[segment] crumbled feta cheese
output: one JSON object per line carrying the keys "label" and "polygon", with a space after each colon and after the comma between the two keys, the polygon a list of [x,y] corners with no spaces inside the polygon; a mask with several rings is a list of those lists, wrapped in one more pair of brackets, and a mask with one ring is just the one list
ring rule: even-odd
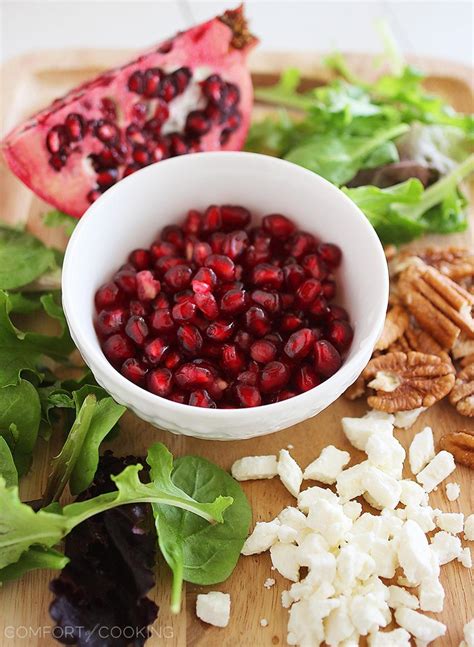
{"label": "crumbled feta cheese", "polygon": [[268,550],[278,539],[278,533],[281,523],[276,519],[269,522],[257,522],[253,531],[249,537],[246,540],[241,551],[243,555],[257,554]]}
{"label": "crumbled feta cheese", "polygon": [[278,571],[282,575],[288,579],[295,582],[299,580],[299,571],[300,565],[299,558],[298,547],[292,544],[277,543],[271,546],[270,551],[271,560],[273,565]]}
{"label": "crumbled feta cheese", "polygon": [[435,511],[429,506],[407,505],[405,509],[407,519],[411,520],[418,524],[425,534],[426,533],[436,528],[434,521]]}
{"label": "crumbled feta cheese", "polygon": [[400,483],[401,487],[400,502],[406,506],[411,504],[415,506],[420,505],[426,505],[428,502],[428,496],[424,489],[419,484],[414,481],[408,480],[401,480]]}
{"label": "crumbled feta cheese", "polygon": [[349,600],[345,597],[341,597],[339,600],[339,606],[331,611],[324,624],[325,626],[325,643],[331,647],[339,646],[346,639],[350,638],[354,632],[354,626],[350,618],[349,611]]}
{"label": "crumbled feta cheese", "polygon": [[295,542],[298,536],[298,531],[294,528],[287,525],[280,525],[278,532],[278,540],[283,543],[291,543]]}
{"label": "crumbled feta cheese", "polygon": [[320,533],[326,540],[330,547],[337,546],[351,528],[352,524],[351,520],[344,514],[342,507],[338,504],[334,504],[322,499],[320,502],[310,507],[308,517],[308,526]]}
{"label": "crumbled feta cheese", "polygon": [[405,589],[401,587],[395,585],[391,585],[388,587],[389,591],[389,597],[388,604],[390,608],[396,609],[402,607],[410,608],[415,609],[419,608],[419,603],[418,599],[415,595],[411,594]]}
{"label": "crumbled feta cheese", "polygon": [[290,450],[294,449],[294,445],[290,444],[288,444],[287,447],[288,450]]}
{"label": "crumbled feta cheese", "polygon": [[372,434],[367,441],[365,450],[367,454],[369,463],[398,480],[402,478],[403,465],[405,458],[405,450],[396,438],[389,434]]}
{"label": "crumbled feta cheese", "polygon": [[329,550],[329,544],[323,536],[316,532],[312,532],[303,538],[303,539],[299,541],[298,548],[298,558],[300,566],[310,566],[314,557],[319,553],[326,554]]}
{"label": "crumbled feta cheese", "polygon": [[356,501],[349,501],[343,505],[343,513],[353,521],[359,518],[362,512],[362,507],[360,503]]}
{"label": "crumbled feta cheese", "polygon": [[244,457],[234,462],[231,469],[232,476],[239,481],[263,479],[269,479],[274,477],[278,474],[277,467],[277,461],[276,456],[270,455],[265,456]]}
{"label": "crumbled feta cheese", "polygon": [[406,411],[402,411],[395,413],[394,420],[394,426],[397,428],[401,428],[406,429],[411,427],[415,423],[418,418],[426,409],[426,407],[422,407],[415,409]]}
{"label": "crumbled feta cheese", "polygon": [[417,474],[417,480],[427,492],[431,492],[435,488],[454,471],[455,467],[454,458],[452,454],[444,450],[443,450],[434,457],[422,471]]}
{"label": "crumbled feta cheese", "polygon": [[474,539],[474,514],[470,514],[466,519],[465,521],[464,530],[464,538],[467,540],[473,541]]}
{"label": "crumbled feta cheese", "polygon": [[460,647],[474,647],[474,618],[464,625],[463,630],[464,639],[463,643],[461,643]]}
{"label": "crumbled feta cheese", "polygon": [[459,484],[454,482],[455,483],[447,483],[446,486],[446,495],[449,501],[454,501],[458,499],[460,495],[461,490]]}
{"label": "crumbled feta cheese", "polygon": [[351,444],[356,448],[360,450],[365,451],[368,438],[373,434],[393,434],[393,416],[386,414],[379,416],[371,415],[372,411],[361,418],[350,418],[348,417],[342,418],[342,423],[343,431]]}
{"label": "crumbled feta cheese", "polygon": [[420,609],[424,611],[441,612],[443,609],[445,593],[443,587],[437,578],[430,577],[422,579],[419,590]]}
{"label": "crumbled feta cheese", "polygon": [[471,552],[469,547],[466,547],[462,549],[461,553],[458,557],[457,559],[464,567],[468,568],[472,568],[472,561]]}
{"label": "crumbled feta cheese", "polygon": [[285,608],[290,608],[293,602],[293,600],[289,593],[289,591],[283,591],[281,595],[281,599],[282,605]]}
{"label": "crumbled feta cheese", "polygon": [[351,591],[356,585],[358,580],[365,580],[375,572],[376,566],[374,559],[366,552],[353,545],[349,545],[342,547],[337,558],[337,576],[336,587],[340,592]]}
{"label": "crumbled feta cheese", "polygon": [[425,534],[417,524],[411,520],[407,520],[404,524],[400,532],[398,539],[398,560],[405,573],[405,577],[411,582],[419,582],[424,578],[433,575],[433,565],[431,559],[430,548]]}
{"label": "crumbled feta cheese", "polygon": [[340,473],[336,481],[336,489],[339,495],[343,500],[345,502],[355,498],[363,494],[366,489],[363,483],[364,477],[369,467],[368,460],[347,469]]}
{"label": "crumbled feta cheese", "polygon": [[278,474],[282,483],[294,497],[298,496],[303,478],[302,470],[286,449],[282,449],[279,453],[277,468]]}
{"label": "crumbled feta cheese", "polygon": [[410,468],[413,474],[418,474],[435,455],[433,434],[431,427],[425,427],[422,431],[416,434],[409,448],[409,458]]}
{"label": "crumbled feta cheese", "polygon": [[350,460],[350,455],[348,452],[339,450],[334,445],[329,445],[323,449],[319,457],[307,466],[303,475],[304,479],[316,480],[326,484],[334,484],[338,475],[339,475]]}
{"label": "crumbled feta cheese", "polygon": [[439,564],[443,565],[457,558],[461,553],[462,548],[460,539],[444,531],[440,531],[431,539],[431,549],[436,554]]}
{"label": "crumbled feta cheese", "polygon": [[405,629],[417,639],[428,642],[432,641],[446,633],[446,626],[442,623],[432,619],[414,610],[406,608],[400,608],[395,611],[395,617],[396,621],[401,627]]}
{"label": "crumbled feta cheese", "polygon": [[[290,526],[296,530],[302,530],[307,527],[307,523],[306,516],[299,510],[295,507],[288,506],[278,515],[278,519],[282,525]],[[298,496],[301,497],[302,493]]]}
{"label": "crumbled feta cheese", "polygon": [[323,619],[329,615],[333,608],[338,607],[338,601],[334,600],[322,600],[318,598],[313,599],[312,597],[299,601],[293,604],[290,610],[289,616],[287,641],[289,645],[300,645],[304,647],[320,644],[324,639],[324,632]]}
{"label": "crumbled feta cheese", "polygon": [[260,626],[263,627],[267,627],[268,625],[268,620],[266,618],[262,618],[260,621]]}
{"label": "crumbled feta cheese", "polygon": [[440,529],[453,534],[458,534],[462,532],[464,525],[464,514],[460,513],[441,513],[436,516],[436,524]]}
{"label": "crumbled feta cheese", "polygon": [[268,589],[272,588],[275,584],[275,579],[273,578],[267,578],[263,584],[264,588]]}
{"label": "crumbled feta cheese", "polygon": [[388,508],[393,510],[398,504],[400,499],[401,487],[399,482],[391,476],[375,467],[370,466],[366,469],[362,479],[362,485],[365,491],[364,498],[367,498],[369,503],[378,509]]}
{"label": "crumbled feta cheese", "polygon": [[209,624],[219,627],[227,627],[230,616],[230,606],[231,604],[230,595],[226,593],[212,591],[206,594],[198,594],[196,605],[196,615],[203,621]]}
{"label": "crumbled feta cheese", "polygon": [[298,496],[297,505],[300,510],[307,513],[310,507],[322,500],[326,500],[332,502],[337,503],[339,499],[335,493],[328,489],[322,488],[318,486],[314,486],[302,491]]}
{"label": "crumbled feta cheese", "polygon": [[397,374],[386,371],[377,371],[375,378],[370,382],[368,384],[369,387],[378,391],[391,392],[395,391],[401,384],[401,379]]}
{"label": "crumbled feta cheese", "polygon": [[365,636],[370,632],[374,632],[381,626],[385,626],[388,624],[381,608],[380,601],[374,593],[369,593],[365,595],[355,594],[350,601],[350,618],[352,622],[359,634]]}
{"label": "crumbled feta cheese", "polygon": [[389,632],[377,632],[369,635],[368,642],[369,647],[410,647],[410,634],[402,628],[398,628]]}

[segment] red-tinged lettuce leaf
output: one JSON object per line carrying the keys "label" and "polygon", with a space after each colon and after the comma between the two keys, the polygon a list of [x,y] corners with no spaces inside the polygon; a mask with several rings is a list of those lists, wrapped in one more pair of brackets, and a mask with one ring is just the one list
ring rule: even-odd
{"label": "red-tinged lettuce leaf", "polygon": [[[122,506],[95,516],[76,527],[67,537],[65,543],[65,554],[70,560],[59,576],[49,584],[55,597],[50,607],[50,613],[58,628],[53,634],[59,641],[86,647],[124,647],[130,644],[139,647],[144,644],[149,634],[148,627],[157,618],[158,608],[146,595],[154,585],[154,566],[157,541],[148,505],[139,504]],[[115,486],[109,476],[118,474],[128,465],[135,465],[139,460],[135,457],[117,458],[108,452],[101,458],[94,482],[78,499],[82,501],[113,490]]]}

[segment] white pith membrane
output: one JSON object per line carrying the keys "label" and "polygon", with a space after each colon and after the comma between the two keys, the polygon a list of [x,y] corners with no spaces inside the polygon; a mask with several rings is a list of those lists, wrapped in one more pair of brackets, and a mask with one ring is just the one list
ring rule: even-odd
{"label": "white pith membrane", "polygon": [[[294,583],[282,593],[282,606],[289,609],[287,644],[311,647],[324,643],[332,647],[357,647],[361,636],[367,636],[369,647],[409,647],[412,636],[417,646],[424,646],[446,633],[446,625],[422,613],[442,611],[445,593],[439,579],[441,566],[455,559],[466,568],[472,568],[470,548],[462,545],[459,535],[464,531],[464,539],[474,540],[474,514],[467,517],[458,512],[444,512],[429,505],[429,493],[455,470],[453,456],[445,451],[435,454],[432,430],[428,427],[416,434],[408,452],[414,479],[401,478],[407,452],[393,435],[396,416],[372,410],[361,418],[342,418],[343,432],[353,446],[367,454],[367,460],[347,468],[349,454],[330,445],[303,471],[285,449],[278,456],[246,457],[235,462],[231,473],[239,480],[279,477],[297,500],[296,506],[288,506],[273,520],[258,523],[242,548],[242,555],[252,555],[269,550],[274,570]],[[463,647],[474,647],[474,620],[465,625]],[[301,490],[302,479],[310,478],[325,484]],[[380,513],[363,512],[357,497],[361,497]],[[400,628],[381,632],[394,620]]]}

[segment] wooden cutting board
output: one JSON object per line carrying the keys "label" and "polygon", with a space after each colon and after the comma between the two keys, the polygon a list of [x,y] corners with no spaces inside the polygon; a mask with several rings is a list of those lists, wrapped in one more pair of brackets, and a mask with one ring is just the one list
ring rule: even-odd
{"label": "wooden cutting board", "polygon": [[[169,570],[161,561],[157,567],[157,584],[151,596],[161,608],[147,645],[210,647],[269,647],[286,645],[288,612],[281,607],[280,594],[289,584],[272,569],[269,555],[242,557],[231,577],[222,584],[210,588],[230,593],[232,602],[230,625],[225,629],[210,627],[195,617],[196,594],[209,588],[187,585],[182,613],[173,617],[169,611]],[[117,455],[131,453],[142,456],[153,442],[163,441],[175,455],[199,454],[228,469],[234,460],[245,455],[276,454],[282,448],[292,445],[291,453],[303,467],[316,457],[325,445],[332,444],[351,452],[354,464],[366,456],[353,449],[346,440],[341,430],[340,417],[362,415],[366,409],[363,402],[350,403],[341,398],[318,416],[284,431],[255,440],[228,442],[194,440],[157,430],[128,412],[123,418],[121,435],[111,446]],[[2,134],[33,112],[78,83],[114,64],[127,59],[131,52],[112,50],[68,50],[36,53],[10,61],[3,69]],[[51,596],[47,585],[54,573],[42,571],[31,573],[18,582],[5,585],[0,591],[0,647],[41,647],[57,644],[50,636],[52,626],[48,611]],[[25,223],[30,230],[50,244],[63,248],[68,241],[62,232],[47,230],[42,226],[40,217],[48,208],[14,177],[2,162],[0,166],[1,195],[0,220],[12,223]],[[437,647],[456,647],[462,639],[462,625],[473,616],[473,582],[471,572],[456,562],[442,568],[441,580],[446,591],[444,612],[432,616],[447,624],[447,635],[431,644]],[[448,99],[459,111],[473,111],[472,70],[466,66],[429,59],[413,59],[412,62],[428,73],[427,86]],[[307,79],[315,83],[324,83],[330,77],[321,65],[321,55],[314,53],[256,53],[250,59],[256,82],[272,83],[281,69],[290,65],[300,68]],[[254,512],[254,520],[271,520],[285,505],[294,505],[294,500],[278,480],[243,483]],[[447,402],[442,402],[425,413],[410,430],[397,431],[396,436],[406,448],[416,432],[426,425],[432,425],[436,439],[450,430],[474,427],[472,421],[457,414]],[[20,484],[23,500],[38,498],[46,481],[49,459],[58,453],[61,439],[54,438],[49,445],[39,440],[32,471]],[[448,480],[461,484],[461,497],[453,504],[446,499],[444,483],[430,498],[432,507],[469,514],[474,508],[472,475],[467,468],[459,467]],[[350,55],[352,68],[366,78],[377,74],[370,56]],[[468,233],[451,237],[449,242],[473,245],[473,219]],[[276,585],[268,590],[262,586],[267,577],[275,577]],[[448,244],[447,237],[434,237],[430,240]],[[263,617],[269,621],[265,629],[259,624]],[[257,105],[255,111],[259,116],[265,109]]]}

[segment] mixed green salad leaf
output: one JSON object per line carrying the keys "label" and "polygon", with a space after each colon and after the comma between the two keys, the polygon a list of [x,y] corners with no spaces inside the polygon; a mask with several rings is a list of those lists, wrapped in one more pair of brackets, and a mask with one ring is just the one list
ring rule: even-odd
{"label": "mixed green salad leaf", "polygon": [[[327,58],[325,63],[340,76],[324,86],[300,92],[301,76],[297,69],[286,69],[276,86],[255,88],[256,98],[279,107],[277,112],[251,126],[246,145],[247,150],[278,156],[316,172],[344,189],[365,213],[384,243],[402,243],[429,232],[448,233],[466,229],[466,201],[459,188],[459,183],[474,171],[474,157],[469,155],[474,139],[474,116],[456,112],[439,97],[428,94],[423,87],[423,74],[403,62],[388,38],[394,71],[383,75],[373,83],[367,83],[351,73],[344,59],[339,53]],[[430,186],[424,192],[419,180],[413,181],[422,175]]]}

